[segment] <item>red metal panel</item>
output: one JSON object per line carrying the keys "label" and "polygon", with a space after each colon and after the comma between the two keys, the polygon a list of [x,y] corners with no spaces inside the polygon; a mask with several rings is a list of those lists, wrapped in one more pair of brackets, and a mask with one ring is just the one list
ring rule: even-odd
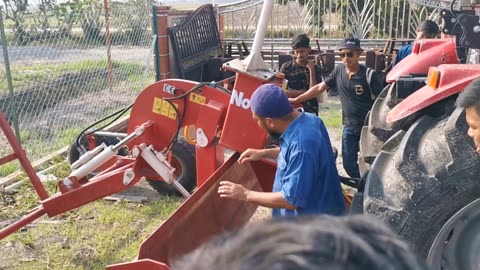
{"label": "red metal panel", "polygon": [[185,254],[191,251],[209,239],[213,236],[225,231],[230,231],[241,227],[245,225],[253,214],[257,206],[255,205],[220,197],[217,192],[220,181],[226,180],[243,184],[247,188],[259,191],[262,190],[250,163],[241,165],[236,162],[240,154],[235,154],[227,161],[199,188],[143,243],[140,248],[139,259],[149,258],[158,261],[170,264],[174,258]]}
{"label": "red metal panel", "polygon": [[[174,79],[168,79],[154,83],[143,90],[137,98],[133,107],[128,124],[128,133],[132,133],[136,127],[148,121],[152,121],[153,125],[142,137],[133,140],[128,144],[129,148],[142,142],[147,142],[153,144],[154,148],[161,151],[169,142],[174,135],[178,127],[178,116],[173,116],[174,110],[169,106],[165,107],[162,99],[167,97],[170,98],[175,96],[171,93],[174,89],[177,96],[190,90],[199,83],[191,81]],[[220,90],[208,86],[204,86],[194,92],[196,99],[192,100],[193,95],[188,96],[184,99],[171,100],[178,107],[178,111],[181,115],[187,102],[185,113],[182,120],[182,126],[195,125],[198,117],[201,106],[212,100],[222,104],[226,107],[230,98],[229,94]]]}
{"label": "red metal panel", "polygon": [[458,56],[457,56],[454,39],[447,39],[443,40],[437,39],[431,40],[425,39],[414,42],[413,47],[416,43],[420,43],[420,49],[418,54],[414,53],[411,54],[405,58],[399,63],[393,67],[391,71],[387,75],[385,80],[389,83],[393,83],[401,76],[407,76],[412,73],[426,74],[428,72],[428,68],[432,66],[438,66],[442,64],[459,64]]}
{"label": "red metal panel", "polygon": [[209,177],[216,171],[217,167],[217,151],[216,147],[211,145],[203,148],[196,145],[196,157],[197,179],[197,188],[204,184]]}
{"label": "red metal panel", "polygon": [[148,259],[142,259],[144,260],[133,261],[135,262],[124,263],[112,265],[107,267],[106,270],[169,270],[168,266],[162,263],[158,262]]}
{"label": "red metal panel", "polygon": [[480,65],[465,65],[460,64],[456,65],[442,65],[437,68],[440,72],[440,78],[439,87],[435,89],[427,85],[413,93],[392,109],[387,116],[387,122],[392,123],[406,117],[443,99],[461,91],[476,78],[480,77]]}
{"label": "red metal panel", "polygon": [[238,72],[237,77],[230,101],[225,122],[220,141],[221,144],[238,152],[242,152],[248,148],[263,148],[267,141],[267,135],[265,131],[258,126],[257,122],[253,119],[250,107],[250,100],[251,96],[258,86],[267,82],[251,75]]}
{"label": "red metal panel", "polygon": [[276,170],[276,161],[274,160],[269,160],[265,159],[265,160],[255,162],[251,162],[251,165],[253,168],[260,184],[262,191],[267,192],[272,192],[273,184],[275,176]]}
{"label": "red metal panel", "polygon": [[[198,130],[201,129],[208,140],[208,145],[202,147],[197,144],[196,149],[197,186],[200,186],[214,173],[217,168],[217,153],[216,146],[218,145],[213,143],[219,129],[219,126],[224,122],[226,107],[224,104],[213,101],[209,101],[209,103],[201,106],[197,121],[194,127]],[[199,142],[198,135],[197,136],[197,143]]]}

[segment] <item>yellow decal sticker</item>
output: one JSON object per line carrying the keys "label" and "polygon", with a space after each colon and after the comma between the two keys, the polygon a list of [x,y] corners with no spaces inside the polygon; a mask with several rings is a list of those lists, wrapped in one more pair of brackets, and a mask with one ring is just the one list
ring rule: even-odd
{"label": "yellow decal sticker", "polygon": [[[161,98],[155,97],[154,100],[153,109],[152,107],[152,112],[157,114],[162,115],[171,119],[175,119],[177,118],[177,114],[175,110],[171,104],[167,101]],[[172,104],[174,104],[176,108],[178,108],[178,104],[174,103]]]}
{"label": "yellow decal sticker", "polygon": [[157,114],[161,114],[161,112],[162,102],[164,100],[156,97],[155,96],[154,101],[152,112]]}
{"label": "yellow decal sticker", "polygon": [[189,96],[190,101],[193,102],[197,103],[198,104],[205,104],[206,100],[207,99],[203,96],[198,94],[193,93],[192,92]]}

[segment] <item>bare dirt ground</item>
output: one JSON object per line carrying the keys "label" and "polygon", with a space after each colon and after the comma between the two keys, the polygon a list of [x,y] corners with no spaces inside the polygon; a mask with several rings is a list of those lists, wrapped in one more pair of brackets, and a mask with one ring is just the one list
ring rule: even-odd
{"label": "bare dirt ground", "polygon": [[[106,48],[95,48],[81,49],[73,48],[69,49],[59,48],[52,46],[11,46],[8,48],[9,52],[9,60],[11,64],[29,64],[46,63],[65,62],[69,61],[90,59],[95,60],[102,59],[106,59],[107,55]],[[112,46],[111,52],[112,60],[119,61],[136,62],[142,64],[149,55],[149,48],[131,46],[127,47],[123,46]],[[3,55],[0,55],[0,64],[4,63]]]}

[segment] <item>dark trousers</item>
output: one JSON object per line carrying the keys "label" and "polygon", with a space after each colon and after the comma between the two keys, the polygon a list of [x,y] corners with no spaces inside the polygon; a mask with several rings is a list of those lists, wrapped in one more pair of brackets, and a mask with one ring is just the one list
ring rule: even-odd
{"label": "dark trousers", "polygon": [[344,126],[342,136],[342,148],[343,166],[347,174],[352,178],[360,178],[360,174],[358,165],[357,160],[358,162],[359,142],[360,140],[361,128],[356,128]]}

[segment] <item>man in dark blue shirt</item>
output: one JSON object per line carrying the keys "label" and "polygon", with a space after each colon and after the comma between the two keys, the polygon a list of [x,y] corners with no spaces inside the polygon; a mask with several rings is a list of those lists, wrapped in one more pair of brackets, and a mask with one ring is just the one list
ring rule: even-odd
{"label": "man in dark blue shirt", "polygon": [[[427,39],[433,39],[437,37],[439,33],[439,28],[437,24],[431,20],[427,20],[422,22],[421,22],[419,26],[417,28],[417,33],[416,40]],[[395,59],[394,64],[395,65],[412,53],[412,48],[413,44],[407,44],[409,45],[402,46],[399,50]]]}
{"label": "man in dark blue shirt", "polygon": [[266,84],[259,87],[251,97],[251,107],[254,117],[260,126],[269,132],[271,136],[279,138],[280,147],[269,149],[247,149],[240,157],[238,161],[240,163],[257,160],[264,158],[277,158],[277,169],[272,192],[258,192],[249,190],[241,185],[225,181],[221,182],[218,191],[221,197],[231,198],[257,204],[263,206],[273,208],[272,216],[291,216],[315,214],[324,214],[339,215],[344,214],[346,210],[338,175],[327,130],[321,120],[316,116],[300,111],[294,110],[281,88],[272,84]]}
{"label": "man in dark blue shirt", "polygon": [[371,108],[376,97],[382,91],[382,84],[376,72],[367,68],[359,63],[359,59],[363,50],[360,46],[360,41],[355,38],[345,38],[339,48],[343,64],[338,64],[325,81],[312,87],[306,92],[296,98],[290,99],[293,103],[302,102],[320,94],[330,87],[337,87],[342,107],[342,120],[343,124],[342,145],[342,151],[343,165],[347,174],[353,178],[360,178],[359,168],[357,163],[361,130],[365,119],[368,112]]}

